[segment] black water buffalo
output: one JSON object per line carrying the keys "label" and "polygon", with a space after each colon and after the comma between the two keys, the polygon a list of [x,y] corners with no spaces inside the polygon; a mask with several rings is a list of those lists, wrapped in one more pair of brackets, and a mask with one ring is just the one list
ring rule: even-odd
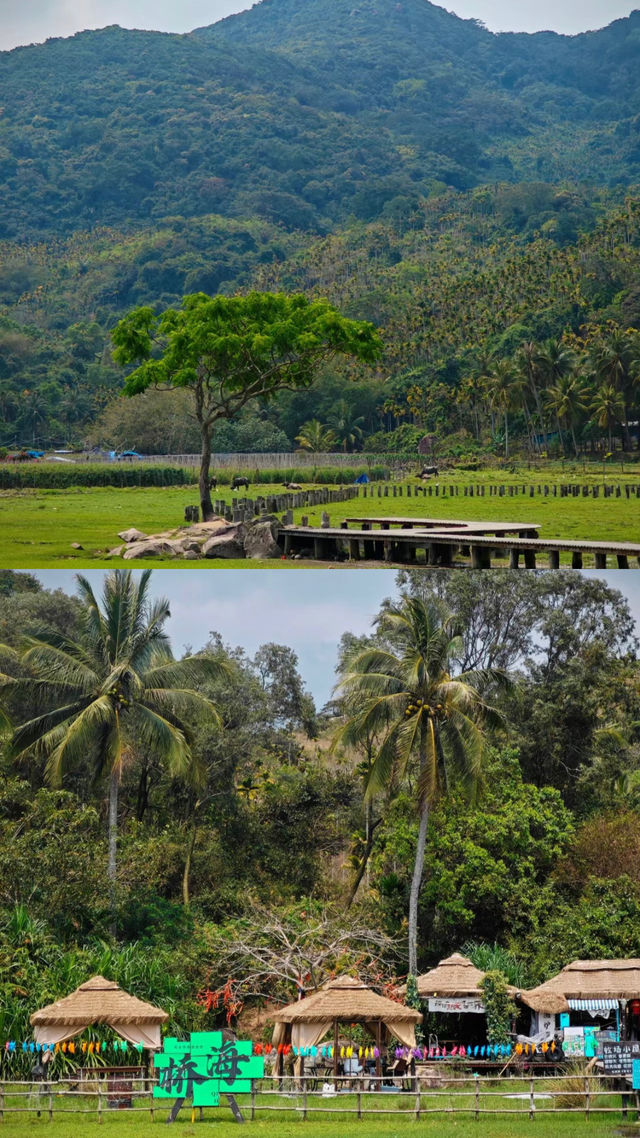
{"label": "black water buffalo", "polygon": [[302,485],[294,482],[286,482],[283,484],[285,489],[298,491],[302,490]]}
{"label": "black water buffalo", "polygon": [[419,477],[424,479],[433,476],[438,476],[439,471],[437,466],[425,466],[420,473]]}
{"label": "black water buffalo", "polygon": [[231,483],[231,491],[236,490],[242,487],[246,488],[248,490],[250,484],[248,478],[244,476],[235,476]]}
{"label": "black water buffalo", "polygon": [[216,476],[210,476],[208,483],[208,487],[210,491],[217,489],[218,481]]}

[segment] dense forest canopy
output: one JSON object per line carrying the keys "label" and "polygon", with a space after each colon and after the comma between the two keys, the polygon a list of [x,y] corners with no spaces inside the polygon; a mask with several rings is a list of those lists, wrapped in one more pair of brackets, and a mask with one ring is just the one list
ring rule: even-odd
{"label": "dense forest canopy", "polygon": [[[192,650],[213,664],[191,683],[217,710],[221,719],[193,723],[192,752],[203,777],[196,786],[144,748],[130,747],[119,786],[115,936],[108,892],[108,775],[97,775],[91,751],[53,786],[41,757],[12,758],[10,726],[2,733],[0,813],[0,980],[5,1038],[23,1038],[33,1002],[58,996],[96,970],[113,976],[136,992],[166,1005],[177,1029],[223,1020],[268,997],[286,1000],[332,968],[368,963],[369,977],[379,983],[406,972],[406,925],[417,832],[417,753],[369,796],[363,793],[384,734],[336,744],[336,730],[351,715],[347,695],[337,688],[334,702],[318,712],[287,645],[266,644],[252,657],[214,635]],[[576,956],[632,956],[640,931],[640,865],[637,835],[640,810],[640,685],[637,632],[625,597],[603,580],[578,574],[401,573],[394,598],[447,606],[463,628],[453,661],[454,675],[470,668],[487,680],[483,691],[501,713],[485,726],[487,737],[474,802],[452,766],[447,786],[432,797],[418,910],[418,968],[422,969],[468,942],[497,946],[517,959],[522,983],[537,983]],[[29,575],[6,573],[0,581],[2,672],[13,679],[29,679],[35,660],[23,656],[24,637],[55,628],[69,642],[81,637],[87,596],[45,590]],[[386,602],[368,636],[354,637],[346,628],[337,661],[337,680],[357,654],[394,645]],[[18,725],[44,706],[32,685],[4,681],[2,705]],[[511,685],[491,686],[495,667],[509,674]]]}
{"label": "dense forest canopy", "polygon": [[[424,431],[451,439],[451,454],[509,453],[511,443],[541,452],[570,453],[595,441],[633,445],[627,424],[638,418],[637,345],[628,346],[622,372],[605,367],[600,350],[613,328],[638,329],[638,184],[640,180],[640,11],[595,32],[569,37],[550,33],[497,35],[424,0],[263,0],[247,11],[185,36],[125,30],[115,26],[0,54],[3,100],[0,118],[0,447],[82,444],[145,451],[196,449],[189,420],[178,408],[169,432],[163,399],[146,401],[143,415],[119,398],[123,376],[112,362],[109,332],[126,311],[142,304],[167,309],[191,293],[225,294],[277,287],[329,298],[354,319],[370,319],[381,328],[387,351],[376,376],[333,368],[302,397],[281,398],[268,409],[256,403],[212,440],[214,450],[287,450],[317,422],[340,449],[411,452]],[[564,338],[573,366],[522,365],[518,350],[533,344],[538,357]]]}

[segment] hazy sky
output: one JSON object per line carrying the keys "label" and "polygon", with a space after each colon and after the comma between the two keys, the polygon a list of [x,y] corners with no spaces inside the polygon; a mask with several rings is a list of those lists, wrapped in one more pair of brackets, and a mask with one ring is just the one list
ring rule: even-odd
{"label": "hazy sky", "polygon": [[[53,36],[68,36],[79,30],[117,24],[122,26],[177,32],[186,32],[253,6],[246,0],[0,0],[0,49],[41,41]],[[547,29],[569,34],[604,26],[615,19],[629,15],[635,5],[625,0],[520,0],[453,0],[442,5],[464,18],[478,18],[494,31],[533,31]]]}
{"label": "hazy sky", "polygon": [[[250,657],[261,644],[272,641],[292,647],[298,655],[300,671],[319,708],[331,697],[338,644],[343,632],[367,633],[383,599],[397,595],[395,571],[383,569],[330,570],[308,568],[291,570],[230,570],[220,569],[184,570],[158,569],[151,577],[153,595],[169,597],[172,616],[167,626],[176,655],[189,646],[196,651],[205,644],[210,631],[218,631],[227,645],[242,646]],[[614,570],[597,573],[627,596],[635,620],[640,630],[640,573]],[[40,570],[35,574],[46,588],[60,588],[69,593],[75,592],[75,573],[71,570]],[[104,571],[84,571],[96,592],[100,592]]]}

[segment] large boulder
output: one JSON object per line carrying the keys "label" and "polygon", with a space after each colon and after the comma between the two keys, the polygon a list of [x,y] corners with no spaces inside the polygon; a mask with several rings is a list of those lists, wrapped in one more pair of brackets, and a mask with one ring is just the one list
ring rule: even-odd
{"label": "large boulder", "polygon": [[134,527],[121,532],[117,536],[127,544],[147,540],[147,535],[141,531],[138,530]]}
{"label": "large boulder", "polygon": [[165,540],[135,541],[127,547],[123,555],[123,559],[127,560],[163,556],[175,557],[176,553],[172,542]]}
{"label": "large boulder", "polygon": [[258,519],[247,526],[244,541],[245,555],[251,559],[273,559],[282,557],[282,550],[277,541],[281,528],[277,518],[270,516]]}
{"label": "large boulder", "polygon": [[201,552],[207,558],[241,559],[245,557],[244,539],[245,535],[245,526],[241,525],[230,526],[225,530],[209,538],[202,546]]}

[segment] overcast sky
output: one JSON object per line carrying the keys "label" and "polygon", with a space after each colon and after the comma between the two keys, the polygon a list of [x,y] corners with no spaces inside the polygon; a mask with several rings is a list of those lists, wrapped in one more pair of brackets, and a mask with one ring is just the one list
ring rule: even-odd
{"label": "overcast sky", "polygon": [[[261,644],[272,641],[292,647],[298,655],[300,671],[319,708],[330,698],[335,676],[337,646],[344,631],[366,634],[384,598],[396,596],[395,571],[383,569],[329,570],[308,568],[291,570],[238,570],[228,569],[178,570],[160,569],[151,576],[153,596],[168,596],[172,612],[168,627],[175,653],[180,655],[187,645],[196,651],[206,643],[210,631],[218,631],[227,645],[242,646],[251,657]],[[614,570],[597,573],[627,596],[636,623],[640,631],[640,573]],[[75,592],[75,573],[71,570],[40,570],[35,574],[46,588],[60,588],[69,593]],[[104,572],[100,570],[84,571],[97,594],[101,591]]]}
{"label": "overcast sky", "polygon": [[[213,23],[225,16],[253,7],[247,0],[0,0],[0,49],[6,49],[56,36],[67,36],[81,30],[118,24],[122,26],[176,32],[184,32]],[[635,5],[621,0],[517,0],[456,0],[442,5],[462,17],[480,19],[493,31],[534,31],[548,29],[569,34],[601,27],[620,17],[629,15]]]}

